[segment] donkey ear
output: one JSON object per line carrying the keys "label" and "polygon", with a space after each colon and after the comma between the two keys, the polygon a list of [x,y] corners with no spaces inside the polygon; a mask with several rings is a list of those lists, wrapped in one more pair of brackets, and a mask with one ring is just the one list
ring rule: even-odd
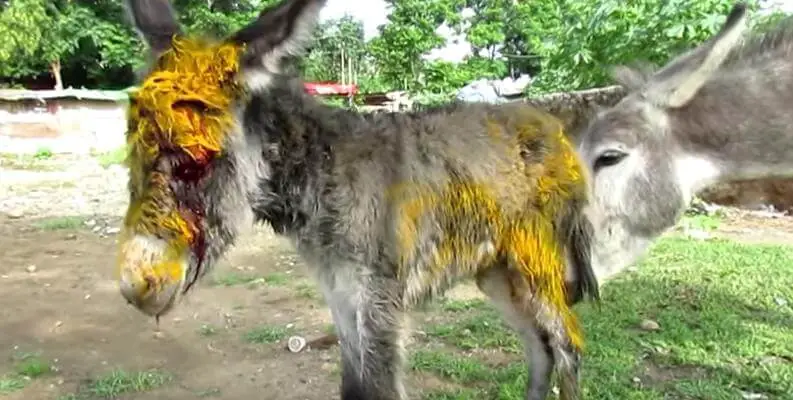
{"label": "donkey ear", "polygon": [[284,60],[291,56],[296,56],[303,52],[311,40],[313,31],[318,23],[320,12],[327,0],[285,0],[277,4],[263,10],[256,20],[239,31],[229,39],[233,42],[246,45],[246,52],[244,58],[243,73],[249,86],[253,88],[263,89],[267,87],[273,76],[282,72]]}
{"label": "donkey ear", "polygon": [[747,4],[738,1],[733,7],[720,31],[713,37],[693,50],[676,58],[653,76],[647,86],[645,93],[646,98],[663,107],[676,108],[686,105],[713,75],[732,51],[740,45],[746,25],[747,13]]}
{"label": "donkey ear", "polygon": [[170,47],[173,36],[181,33],[176,14],[168,0],[128,0],[127,5],[128,11],[139,34],[149,47],[155,58]]}
{"label": "donkey ear", "polygon": [[623,86],[628,90],[638,90],[646,83],[646,75],[637,69],[622,65],[610,67],[610,74],[617,83]]}

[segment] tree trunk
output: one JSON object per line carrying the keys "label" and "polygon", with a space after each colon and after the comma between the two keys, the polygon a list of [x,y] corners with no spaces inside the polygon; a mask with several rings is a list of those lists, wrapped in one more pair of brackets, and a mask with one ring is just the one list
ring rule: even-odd
{"label": "tree trunk", "polygon": [[55,80],[55,85],[54,90],[63,90],[63,83],[61,73],[61,65],[60,60],[56,59],[56,60],[50,63],[51,74]]}

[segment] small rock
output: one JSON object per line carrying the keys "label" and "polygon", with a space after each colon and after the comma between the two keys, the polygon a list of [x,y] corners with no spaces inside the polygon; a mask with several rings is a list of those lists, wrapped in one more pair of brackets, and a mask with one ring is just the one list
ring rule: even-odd
{"label": "small rock", "polygon": [[287,346],[290,352],[297,353],[303,350],[306,346],[306,339],[300,336],[291,336],[287,342]]}
{"label": "small rock", "polygon": [[120,228],[116,227],[108,227],[105,232],[110,235],[119,233],[120,232]]}
{"label": "small rock", "polygon": [[648,331],[656,331],[660,330],[660,326],[657,322],[652,320],[647,319],[643,320],[640,324],[640,328],[643,330]]}
{"label": "small rock", "polygon": [[85,300],[87,300],[91,298],[91,295],[90,294],[86,294],[84,297]]}
{"label": "small rock", "polygon": [[27,272],[32,273],[36,272],[37,268],[35,265],[29,265],[26,269]]}
{"label": "small rock", "polygon": [[6,211],[7,216],[11,219],[19,219],[23,217],[24,217],[24,212],[20,210],[11,210],[7,212]]}
{"label": "small rock", "polygon": [[92,219],[87,221],[86,220],[85,225],[88,227],[92,227],[96,225],[96,221]]}
{"label": "small rock", "polygon": [[153,337],[156,339],[161,339],[165,337],[165,333],[164,332],[160,330],[157,330],[153,332]]}
{"label": "small rock", "polygon": [[632,381],[635,384],[639,384],[641,383],[641,379],[638,377],[634,377],[633,376]]}
{"label": "small rock", "polygon": [[65,240],[75,240],[77,239],[77,235],[73,233],[65,236]]}

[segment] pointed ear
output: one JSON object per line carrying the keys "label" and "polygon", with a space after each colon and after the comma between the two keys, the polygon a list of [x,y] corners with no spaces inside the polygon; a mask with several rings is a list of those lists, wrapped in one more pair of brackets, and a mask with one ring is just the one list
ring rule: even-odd
{"label": "pointed ear", "polygon": [[168,0],[129,0],[126,2],[128,11],[134,23],[136,29],[149,48],[155,58],[165,51],[170,48],[173,36],[181,33],[176,14]]}
{"label": "pointed ear", "polygon": [[261,90],[267,88],[273,77],[283,71],[284,60],[291,56],[301,55],[311,40],[313,31],[318,23],[320,12],[327,0],[285,0],[262,11],[256,20],[233,35],[230,40],[237,43],[246,45],[246,51],[243,60],[243,74],[246,82],[251,89]]}
{"label": "pointed ear", "polygon": [[630,67],[622,65],[610,67],[610,73],[614,80],[619,84],[631,91],[640,89],[645,83],[647,78],[645,74],[640,71]]}
{"label": "pointed ear", "polygon": [[678,108],[687,104],[718,69],[731,52],[740,45],[743,33],[746,27],[747,11],[747,5],[741,1],[734,5],[723,26],[715,36],[691,51],[678,57],[655,74],[648,83],[644,94],[647,99],[660,106],[670,108]]}

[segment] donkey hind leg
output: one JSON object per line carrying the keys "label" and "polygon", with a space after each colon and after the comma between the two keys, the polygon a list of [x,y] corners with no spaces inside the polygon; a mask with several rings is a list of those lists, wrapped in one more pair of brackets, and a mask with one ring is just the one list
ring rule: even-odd
{"label": "donkey hind leg", "polygon": [[342,369],[341,400],[405,400],[406,396],[402,380],[402,375],[404,340],[404,315],[396,297],[392,296],[397,285],[392,282],[369,276],[364,278],[360,272],[364,267],[343,266],[334,270],[332,274],[320,277],[324,295],[329,306],[340,341]]}
{"label": "donkey hind leg", "polygon": [[525,400],[545,400],[549,395],[554,367],[560,367],[562,384],[559,397],[563,400],[576,400],[580,397],[578,393],[578,355],[571,351],[570,345],[558,345],[552,334],[550,327],[535,318],[536,312],[532,310],[532,303],[526,301],[526,297],[521,294],[529,294],[529,288],[524,286],[521,279],[515,276],[504,266],[497,266],[477,275],[477,286],[484,292],[510,325],[522,339],[529,367],[529,379],[525,396]]}

